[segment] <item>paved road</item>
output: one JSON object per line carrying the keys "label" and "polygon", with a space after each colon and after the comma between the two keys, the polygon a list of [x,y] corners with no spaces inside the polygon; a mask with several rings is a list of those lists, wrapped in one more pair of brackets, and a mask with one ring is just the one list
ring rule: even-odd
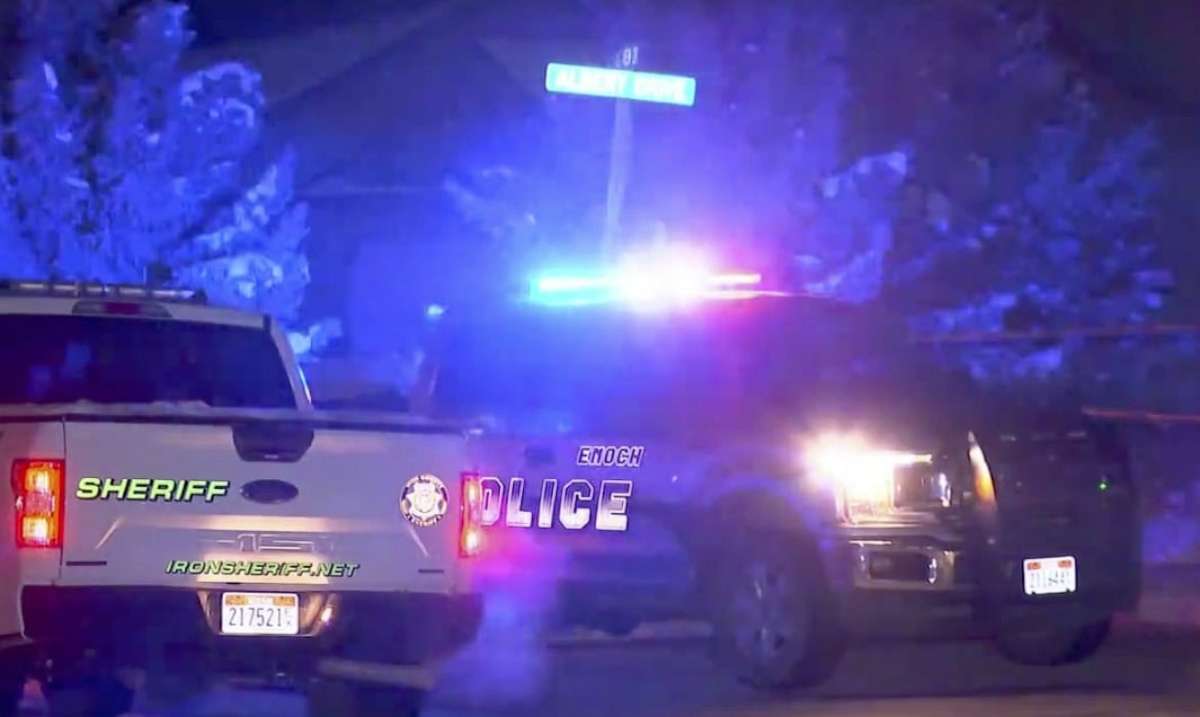
{"label": "paved road", "polygon": [[[1111,642],[1095,659],[1081,665],[1050,669],[1017,667],[1002,661],[983,643],[877,644],[854,648],[832,682],[808,693],[766,696],[736,686],[707,660],[702,640],[683,638],[635,642],[616,641],[549,647],[517,642],[484,645],[447,669],[427,714],[433,717],[513,717],[535,714],[580,717],[660,717],[750,715],[757,717],[832,716],[1050,715],[1200,715],[1200,632],[1181,628],[1158,628],[1132,623],[1120,626]],[[227,717],[301,717],[305,712],[303,700],[297,694],[218,688],[186,713]]]}

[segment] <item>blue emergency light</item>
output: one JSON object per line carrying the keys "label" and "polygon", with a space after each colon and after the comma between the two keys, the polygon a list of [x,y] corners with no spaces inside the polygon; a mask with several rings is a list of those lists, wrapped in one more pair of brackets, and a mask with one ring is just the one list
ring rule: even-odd
{"label": "blue emergency light", "polygon": [[759,273],[713,271],[704,255],[696,250],[674,247],[631,254],[611,270],[592,273],[577,272],[549,272],[536,277],[531,283],[529,299],[534,303],[550,306],[582,306],[612,303],[621,303],[634,309],[652,311],[686,307],[705,300],[731,300],[752,298],[770,293],[758,289],[763,280]]}

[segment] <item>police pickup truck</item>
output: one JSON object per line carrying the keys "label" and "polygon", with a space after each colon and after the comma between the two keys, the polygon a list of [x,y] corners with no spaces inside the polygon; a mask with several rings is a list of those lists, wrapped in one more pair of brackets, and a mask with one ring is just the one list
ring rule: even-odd
{"label": "police pickup truck", "polygon": [[914,347],[878,311],[806,296],[719,302],[682,312],[638,313],[607,305],[492,307],[456,317],[452,308],[430,340],[433,370],[424,386],[435,414],[478,421],[485,435],[482,520],[489,548],[481,573],[541,579],[556,592],[556,618],[624,634],[646,620],[688,617],[711,620],[718,654],[747,682],[768,688],[813,683],[829,675],[849,637],[887,635],[989,636],[1005,656],[1024,663],[1055,664],[1082,659],[1100,647],[1114,613],[1134,606],[1139,592],[1139,532],[1126,455],[1110,435],[1078,414],[1013,405],[935,367],[927,348]]}
{"label": "police pickup truck", "polygon": [[143,685],[150,702],[174,703],[222,673],[308,686],[313,714],[412,714],[430,681],[430,663],[473,638],[480,604],[470,591],[467,558],[479,548],[474,502],[479,495],[462,431],[412,419],[314,412],[285,335],[269,317],[213,308],[189,292],[88,284],[7,282],[0,286],[0,327],[8,338],[0,359],[0,459],[11,478],[0,485],[8,525],[0,546],[0,714],[12,714],[26,680],[39,680],[53,715],[115,715],[129,709],[133,683]]}

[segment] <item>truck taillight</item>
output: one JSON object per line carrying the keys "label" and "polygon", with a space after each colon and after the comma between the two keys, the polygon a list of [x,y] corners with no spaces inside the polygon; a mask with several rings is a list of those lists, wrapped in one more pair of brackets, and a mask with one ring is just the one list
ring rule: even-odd
{"label": "truck taillight", "polygon": [[62,548],[65,470],[64,461],[57,459],[17,459],[13,461],[12,478],[15,500],[16,537],[18,548]]}
{"label": "truck taillight", "polygon": [[473,473],[462,473],[461,478],[461,495],[462,517],[459,552],[462,557],[471,557],[479,554],[483,546],[482,519],[482,488],[479,476]]}

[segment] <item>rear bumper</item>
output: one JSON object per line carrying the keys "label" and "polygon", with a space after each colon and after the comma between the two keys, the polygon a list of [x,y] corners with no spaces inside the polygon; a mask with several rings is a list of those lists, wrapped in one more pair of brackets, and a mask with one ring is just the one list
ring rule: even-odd
{"label": "rear bumper", "polygon": [[[113,587],[27,587],[22,591],[21,602],[25,636],[40,654],[66,660],[89,653],[120,666],[144,667],[166,655],[181,651],[200,656],[215,670],[236,673],[263,672],[303,672],[320,658],[334,657],[394,664],[421,664],[449,654],[473,640],[482,618],[482,602],[477,595],[452,595],[413,593],[363,593],[359,592],[301,593],[301,635],[293,637],[233,637],[219,634],[219,592],[204,593],[187,589]],[[331,608],[324,622],[320,615],[326,606]]]}

